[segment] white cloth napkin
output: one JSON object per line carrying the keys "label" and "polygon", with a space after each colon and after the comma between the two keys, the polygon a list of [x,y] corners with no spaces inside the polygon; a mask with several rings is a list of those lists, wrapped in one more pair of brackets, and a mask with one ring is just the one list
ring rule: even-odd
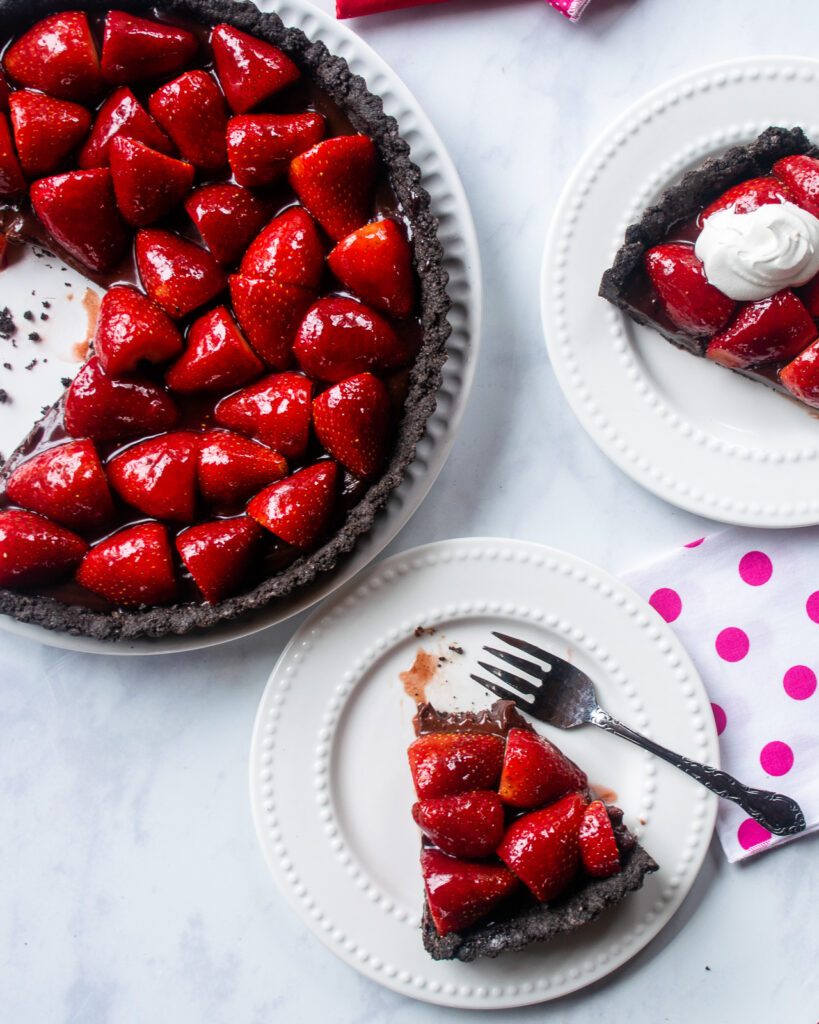
{"label": "white cloth napkin", "polygon": [[[696,665],[711,699],[719,736],[722,767],[748,785],[786,793],[802,805],[809,833],[819,829],[819,539],[819,530],[773,531],[730,529],[691,543],[656,562],[627,573],[624,578],[671,625]],[[734,862],[799,837],[774,837],[733,803],[721,799],[716,830],[729,861]]]}

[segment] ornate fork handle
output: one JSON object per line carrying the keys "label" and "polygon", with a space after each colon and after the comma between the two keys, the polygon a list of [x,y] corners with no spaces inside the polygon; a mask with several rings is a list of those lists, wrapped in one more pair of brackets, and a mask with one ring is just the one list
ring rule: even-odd
{"label": "ornate fork handle", "polygon": [[727,773],[711,766],[705,765],[678,754],[629,728],[598,707],[591,716],[592,723],[629,741],[654,754],[683,771],[719,796],[735,802],[752,817],[772,833],[779,835],[794,835],[804,830],[806,825],[803,813],[797,802],[783,794],[747,787]]}

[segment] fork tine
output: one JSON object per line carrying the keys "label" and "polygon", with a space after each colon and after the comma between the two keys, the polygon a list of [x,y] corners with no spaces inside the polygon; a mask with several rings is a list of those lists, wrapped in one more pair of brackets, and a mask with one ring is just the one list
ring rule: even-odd
{"label": "fork tine", "polygon": [[488,646],[484,646],[483,650],[490,654],[539,679],[543,679],[544,667],[527,659],[521,658],[508,652]]}
{"label": "fork tine", "polygon": [[551,666],[555,660],[561,661],[556,656],[530,643],[503,633],[493,631],[492,635],[513,647],[543,661]]}
{"label": "fork tine", "polygon": [[499,686],[493,682],[482,678],[472,673],[470,678],[495,695],[502,700],[510,700],[523,709],[527,706],[525,701],[523,701],[519,694],[511,692]]}
{"label": "fork tine", "polygon": [[501,668],[485,662],[479,661],[479,666],[494,675],[512,689],[518,692],[528,694],[534,696],[539,692],[540,688],[531,682]]}

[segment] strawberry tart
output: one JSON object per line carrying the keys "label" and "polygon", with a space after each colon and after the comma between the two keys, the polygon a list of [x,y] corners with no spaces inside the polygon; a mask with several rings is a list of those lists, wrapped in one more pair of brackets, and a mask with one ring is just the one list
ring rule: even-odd
{"label": "strawberry tart", "polygon": [[623,823],[623,811],[593,797],[586,774],[557,747],[535,732],[510,701],[498,701],[485,712],[441,713],[428,703],[419,706],[415,719],[416,736],[407,753],[417,798],[411,813],[423,836],[420,861],[425,890],[422,938],[426,949],[434,959],[470,961],[483,956],[490,957],[577,930],[642,886],[646,875],[659,868]]}
{"label": "strawberry tart", "polygon": [[156,11],[130,1],[113,9],[91,0],[55,13],[47,0],[0,0],[5,41],[0,64],[0,227],[4,240],[45,244],[105,289],[90,358],[5,463],[0,478],[0,612],[44,627],[106,640],[183,633],[238,618],[308,585],[350,552],[404,476],[436,401],[449,330],[444,259],[427,195],[396,124],[345,61],[253,6],[213,0],[168,0]]}
{"label": "strawberry tart", "polygon": [[777,390],[807,406],[819,409],[819,151],[799,128],[770,127],[749,145],[737,147],[687,173],[631,226],[613,264],[604,274],[599,293],[640,323],[651,327],[677,346]]}

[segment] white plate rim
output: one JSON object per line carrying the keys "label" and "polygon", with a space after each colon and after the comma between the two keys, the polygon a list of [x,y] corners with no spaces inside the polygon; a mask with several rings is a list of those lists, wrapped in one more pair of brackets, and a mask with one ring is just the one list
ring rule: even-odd
{"label": "white plate rim", "polygon": [[[612,600],[659,644],[686,696],[693,723],[692,701],[710,712],[696,727],[700,758],[719,767],[717,734],[705,688],[694,665],[667,624],[632,589],[603,570],[571,554],[533,542],[489,537],[442,540],[410,549],[369,567],[359,578],[334,594],[302,625],[278,659],[265,686],[254,723],[250,746],[249,779],[251,810],[263,857],[284,898],[307,926],[336,956],[369,978],[403,995],[438,1005],[482,1010],[517,1007],[548,1001],[573,992],[610,974],[643,949],[673,917],[692,887],[705,859],[716,820],[718,798],[703,789],[695,793],[695,819],[670,889],[664,890],[665,909],[660,900],[639,929],[634,943],[601,969],[572,972],[546,991],[534,985],[498,995],[477,986],[470,992],[445,993],[427,985],[425,979],[391,966],[349,942],[311,898],[298,876],[298,866],[279,827],[284,827],[272,796],[276,775],[272,770],[276,731],[291,683],[321,632],[321,623],[341,618],[360,600],[382,589],[385,583],[438,560],[449,565],[475,557],[474,551],[493,561],[530,561],[558,575],[575,577]],[[343,715],[344,697],[355,690],[356,681],[335,686],[330,703],[335,721]],[[362,656],[359,667],[363,671],[380,657],[387,641],[376,641]],[[315,729],[325,747],[329,745],[326,715],[319,722],[319,708],[325,703],[317,700]],[[432,613],[424,624],[444,620],[459,611],[453,605]],[[539,613],[521,607],[521,611],[536,621]],[[410,631],[412,619],[404,623]],[[309,787],[303,782],[305,797]]]}
{"label": "white plate rim", "polygon": [[[680,170],[733,143],[748,141],[770,124],[802,124],[813,138],[819,130],[819,122],[794,121],[793,117],[759,121],[738,118],[716,130],[699,129],[692,121],[691,134],[697,141],[681,139],[677,158],[654,168],[628,210],[623,196],[622,217],[611,239],[607,227],[599,237],[607,257],[588,284],[585,300],[599,305],[598,322],[613,335],[613,344],[630,376],[632,391],[615,375],[615,391],[622,399],[618,409],[601,399],[601,389],[589,388],[579,374],[572,348],[588,340],[571,337],[570,312],[565,301],[565,269],[572,248],[574,229],[591,192],[606,186],[606,165],[636,134],[659,124],[664,113],[691,100],[715,95],[732,86],[767,80],[782,84],[819,81],[819,59],[797,55],[775,54],[729,59],[694,68],[656,86],[616,117],[586,150],[566,181],[547,233],[540,278],[541,317],[548,354],[563,394],[582,426],[608,458],[643,487],[679,508],[723,523],[765,528],[790,528],[819,523],[819,492],[799,493],[794,466],[806,462],[809,476],[819,455],[819,440],[783,450],[729,444],[679,417],[646,382],[630,352],[627,335],[638,329],[629,318],[597,296],[600,276],[621,243],[626,228]],[[758,500],[730,492],[737,473],[761,477]],[[660,431],[664,441],[675,435],[686,438],[666,460],[651,449]],[[697,472],[706,466],[720,480],[719,487],[698,487]],[[680,457],[688,458],[693,452],[693,469],[684,480],[678,468]],[[784,491],[783,500],[765,500],[768,493]],[[753,391],[786,402],[753,384]],[[723,463],[709,460],[733,458],[729,473]],[[627,425],[633,415],[640,428]]]}
{"label": "white plate rim", "polygon": [[455,441],[471,390],[480,347],[482,319],[482,277],[477,235],[466,194],[455,166],[433,124],[403,81],[363,39],[306,0],[258,0],[259,9],[277,13],[286,27],[299,28],[311,39],[323,41],[331,52],[346,59],[352,71],[364,77],[371,91],[382,98],[385,112],[397,118],[402,136],[411,146],[411,157],[422,171],[422,183],[431,196],[433,213],[437,216],[449,279],[447,290],[452,303],[449,318],[451,328],[438,403],[403,482],[391,495],[374,525],[339,566],[293,596],[238,621],[180,636],[118,641],[102,641],[52,630],[0,615],[0,630],[64,650],[111,655],[159,655],[185,652],[226,643],[274,626],[312,606],[352,578],[391,542],[421,505],[444,466]]}

